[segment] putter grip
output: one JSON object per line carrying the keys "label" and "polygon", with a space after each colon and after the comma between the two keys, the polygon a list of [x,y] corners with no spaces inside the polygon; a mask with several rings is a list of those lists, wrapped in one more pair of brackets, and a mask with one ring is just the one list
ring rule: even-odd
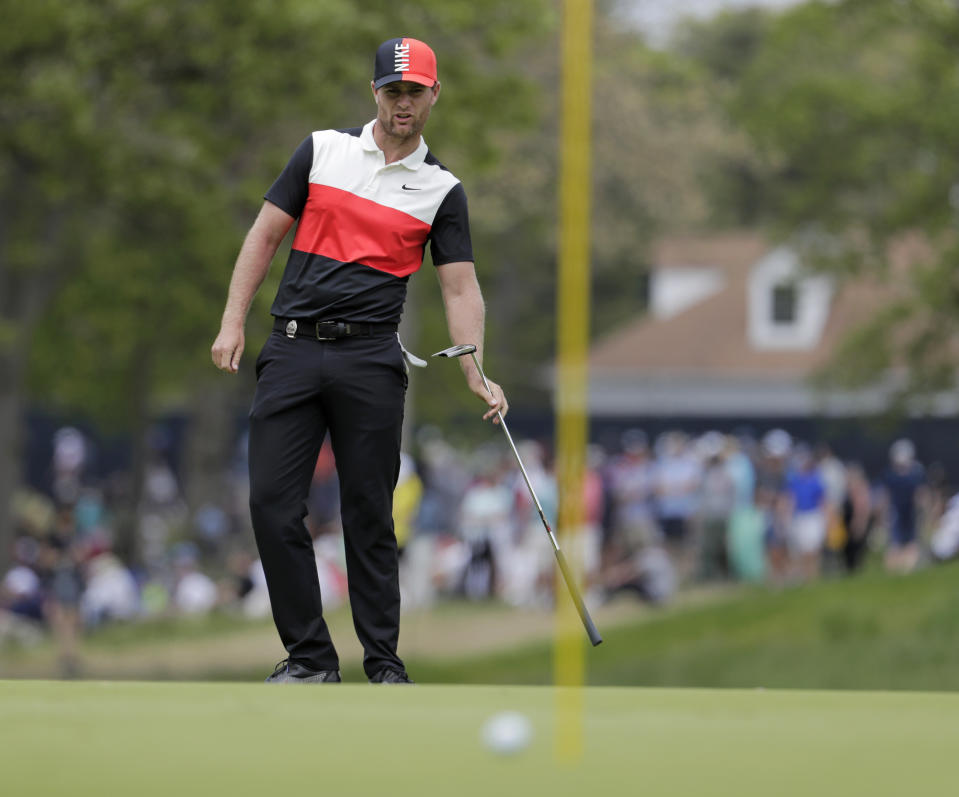
{"label": "putter grip", "polygon": [[554,551],[559,566],[569,591],[591,643],[595,647],[602,643],[602,637],[595,626],[576,585],[575,580],[561,549],[557,548]]}

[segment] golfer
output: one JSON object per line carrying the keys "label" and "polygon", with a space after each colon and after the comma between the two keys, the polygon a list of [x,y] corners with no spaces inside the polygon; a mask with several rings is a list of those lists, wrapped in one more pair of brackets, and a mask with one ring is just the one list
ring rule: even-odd
{"label": "golfer", "polygon": [[[474,269],[466,196],[461,183],[432,155],[421,134],[440,93],[435,54],[424,42],[395,37],[377,48],[372,85],[377,117],[362,127],[314,132],[301,143],[269,191],[236,260],[219,333],[211,349],[216,367],[235,374],[244,348],[244,324],[251,302],[283,237],[296,221],[298,227],[272,309],[275,325],[256,362],[257,385],[249,420],[250,513],[279,635],[288,655],[266,682],[340,682],[338,657],[324,618],[312,540],[304,524],[305,503],[319,450],[329,431],[339,479],[350,600],[356,632],[364,650],[364,670],[372,683],[412,683],[397,652],[400,612],[397,547],[392,522],[392,495],[398,476],[407,369],[397,332],[410,275],[421,267],[427,241],[437,270],[452,342],[482,344],[484,329],[484,305]],[[500,386],[490,382],[491,396],[470,357],[460,359],[470,389],[487,403],[486,420],[509,408]]]}

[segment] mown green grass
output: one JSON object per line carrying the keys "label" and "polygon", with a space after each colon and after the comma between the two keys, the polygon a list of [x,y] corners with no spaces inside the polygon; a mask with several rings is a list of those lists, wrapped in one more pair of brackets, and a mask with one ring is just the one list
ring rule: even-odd
{"label": "mown green grass", "polygon": [[[342,685],[272,687],[257,683],[197,683],[0,681],[0,793],[15,795],[249,795],[307,793],[346,795],[581,795],[585,794],[754,795],[864,795],[945,794],[954,792],[953,751],[959,728],[959,648],[959,566],[949,565],[898,578],[879,572],[792,589],[739,591],[698,607],[677,607],[604,628],[605,644],[585,651],[590,687],[580,691],[552,688],[552,645],[543,639],[498,655],[408,659],[409,668],[420,683],[414,687],[367,686],[357,665],[346,667]],[[530,747],[516,756],[499,756],[482,747],[479,729],[492,714],[506,709],[526,713],[535,728]],[[185,638],[180,623],[106,630],[88,643],[118,652]],[[579,758],[559,755],[555,742],[561,728],[579,730],[583,748]],[[206,628],[213,646],[244,626],[216,618]],[[566,726],[559,707],[578,703],[582,711]],[[477,610],[453,606],[442,609],[456,619]],[[191,642],[204,636],[204,622],[186,632]],[[495,612],[507,624],[512,614],[499,608]]]}
{"label": "mown green grass", "polygon": [[[673,795],[861,795],[946,794],[954,792],[953,749],[959,726],[959,695],[904,693],[593,688],[578,692],[542,687],[450,686],[391,687],[362,685],[272,686],[256,684],[0,681],[0,765],[3,793],[22,797],[71,795],[232,795],[314,794],[333,795],[549,795],[630,794]],[[529,747],[515,756],[499,756],[482,746],[479,729],[492,714],[505,709],[522,711],[535,729]],[[557,727],[580,733],[581,755],[557,754]],[[578,696],[583,706],[571,724],[559,724],[561,702]]]}
{"label": "mown green grass", "polygon": [[[605,629],[603,646],[586,651],[589,684],[600,685],[922,690],[959,691],[959,565],[951,564],[900,577],[878,572],[778,591],[766,589],[749,590],[701,607],[667,610],[652,619]],[[543,641],[504,653],[445,662],[417,660],[408,663],[421,680],[433,682],[535,684],[549,683],[552,676],[552,644]]]}

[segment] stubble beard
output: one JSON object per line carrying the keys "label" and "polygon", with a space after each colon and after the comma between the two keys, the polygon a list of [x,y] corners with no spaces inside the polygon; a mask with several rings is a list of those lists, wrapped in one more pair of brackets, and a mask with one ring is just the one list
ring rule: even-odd
{"label": "stubble beard", "polygon": [[425,124],[425,120],[411,119],[409,126],[404,128],[395,125],[391,118],[384,127],[389,136],[400,141],[408,141],[417,137],[421,134]]}
{"label": "stubble beard", "polygon": [[405,128],[398,127],[394,122],[394,118],[392,114],[388,114],[386,119],[379,119],[383,131],[390,137],[399,142],[404,143],[417,138],[421,135],[424,128],[429,117],[429,107],[420,116],[412,115],[409,127]]}

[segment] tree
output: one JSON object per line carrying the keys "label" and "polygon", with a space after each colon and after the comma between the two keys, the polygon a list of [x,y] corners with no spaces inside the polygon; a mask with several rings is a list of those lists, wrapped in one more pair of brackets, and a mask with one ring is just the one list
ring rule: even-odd
{"label": "tree", "polygon": [[721,147],[714,147],[712,155],[699,171],[702,198],[708,208],[709,225],[723,229],[754,227],[763,221],[765,173],[751,143],[728,110],[731,101],[766,38],[774,14],[761,8],[725,10],[708,20],[689,20],[678,29],[672,48],[697,75],[695,82],[705,96],[716,118],[713,128],[723,130]]}
{"label": "tree", "polygon": [[[6,156],[0,168],[0,367],[5,375],[0,402],[0,558],[8,554],[11,529],[8,507],[16,475],[16,433],[22,411],[28,369],[34,394],[47,404],[86,412],[129,433],[134,443],[134,487],[129,506],[135,510],[148,420],[163,397],[181,402],[197,384],[221,378],[207,361],[235,252],[264,192],[298,142],[312,129],[349,123],[345,113],[371,114],[366,90],[374,47],[402,20],[432,38],[449,74],[463,76],[458,116],[436,127],[450,136],[471,133],[470,163],[488,161],[499,129],[513,125],[518,110],[509,89],[518,81],[496,58],[543,26],[545,2],[495,2],[478,9],[470,3],[373,2],[360,9],[344,0],[281,0],[267,4],[249,0],[155,3],[144,0],[83,0],[65,5],[54,0],[24,4],[7,1],[0,6],[7,21],[0,36],[3,57],[0,143]],[[492,96],[498,101],[498,123],[481,127],[476,121]],[[270,285],[262,289],[254,317],[266,318]],[[251,320],[251,343],[259,337],[256,322]],[[136,544],[128,526],[126,549]]]}
{"label": "tree", "polygon": [[[955,4],[941,0],[848,0],[838,3],[811,2],[777,18],[742,78],[729,109],[749,135],[762,159],[766,200],[763,219],[782,237],[791,236],[804,246],[810,262],[839,276],[869,276],[896,288],[888,307],[847,340],[825,378],[850,386],[868,384],[894,367],[903,374],[899,398],[924,396],[956,386],[955,354],[959,320],[959,243],[956,236],[959,195],[959,77],[955,65],[959,28]],[[895,266],[895,249],[907,238],[920,241],[906,263]]]}
{"label": "tree", "polygon": [[[624,29],[601,8],[595,27],[594,66],[592,312],[592,337],[600,337],[645,310],[645,279],[649,266],[648,246],[662,233],[706,227],[715,222],[716,213],[701,186],[705,175],[711,175],[744,150],[744,137],[724,118],[706,69],[684,57],[650,49],[636,30]],[[490,310],[487,343],[489,373],[504,385],[517,417],[545,416],[547,423],[530,420],[530,426],[548,427],[550,398],[542,371],[554,354],[556,256],[559,61],[554,38],[526,51],[522,71],[536,87],[534,130],[509,131],[502,139],[502,158],[483,174],[467,175],[478,269]],[[451,397],[468,396],[455,369],[432,369],[416,374],[424,417],[438,418],[450,408]],[[419,281],[420,307],[438,301],[431,281]],[[432,319],[429,340],[443,338],[442,319]],[[466,418],[475,417],[472,403],[455,407]]]}

